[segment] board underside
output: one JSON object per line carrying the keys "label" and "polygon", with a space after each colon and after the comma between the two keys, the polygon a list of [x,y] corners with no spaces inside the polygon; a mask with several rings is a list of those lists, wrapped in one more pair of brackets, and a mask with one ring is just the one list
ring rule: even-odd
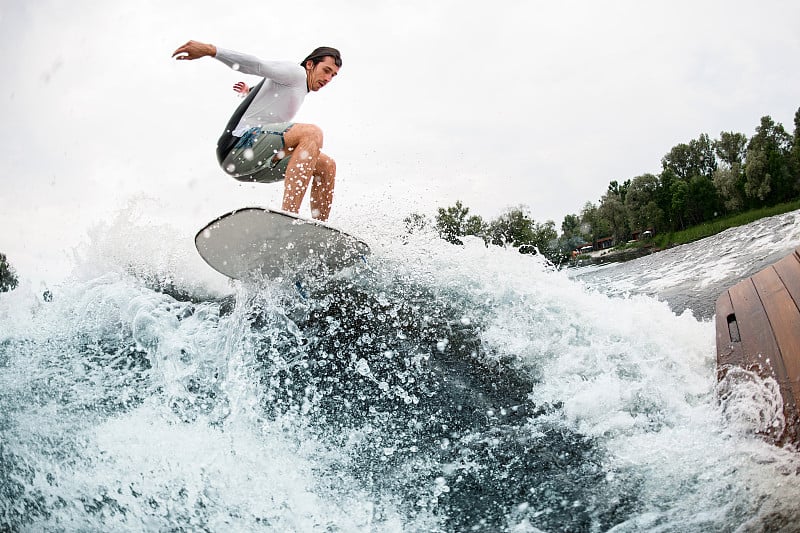
{"label": "board underside", "polygon": [[346,233],[317,221],[305,219],[289,213],[262,208],[243,208],[221,216],[199,231],[195,238],[195,244],[201,256],[211,267],[230,278],[242,280],[262,278],[275,279],[294,275],[299,271],[327,269],[333,272],[363,261],[365,256],[369,254],[369,247],[362,241]]}

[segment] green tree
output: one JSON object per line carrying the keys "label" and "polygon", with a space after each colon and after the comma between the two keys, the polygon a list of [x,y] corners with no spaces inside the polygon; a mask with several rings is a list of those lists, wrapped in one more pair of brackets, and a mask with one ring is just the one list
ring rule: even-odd
{"label": "green tree", "polygon": [[780,123],[776,123],[768,116],[764,116],[755,134],[750,140],[747,147],[744,190],[747,197],[770,205],[793,198],[794,186],[791,174],[789,155],[791,149],[792,139]]}
{"label": "green tree", "polygon": [[672,190],[673,184],[680,179],[670,171],[664,170],[658,175],[659,183],[659,187],[656,196],[656,201],[658,206],[663,214],[665,227],[671,230],[678,228],[672,206]]}
{"label": "green tree", "polygon": [[671,182],[670,189],[670,212],[672,221],[671,225],[673,229],[677,229],[681,230],[687,228],[687,207],[689,191],[689,186],[687,182],[681,179],[677,179]]}
{"label": "green tree", "polygon": [[731,167],[737,164],[741,166],[744,161],[748,139],[744,134],[731,132],[720,132],[720,139],[714,141],[714,151],[718,159],[724,166]]}
{"label": "green tree", "polygon": [[5,292],[10,291],[16,288],[18,284],[18,279],[14,269],[8,262],[4,253],[0,253],[0,292]]}
{"label": "green tree", "polygon": [[610,182],[608,187],[607,192],[617,197],[620,201],[624,203],[631,180],[627,180],[620,185],[616,180]]}
{"label": "green tree", "polygon": [[799,107],[794,116],[794,133],[792,141],[792,146],[789,157],[790,165],[790,171],[794,187],[794,192],[795,196],[800,194],[800,109]]}
{"label": "green tree", "polygon": [[696,175],[691,178],[688,184],[688,188],[685,203],[685,215],[688,220],[690,225],[696,225],[713,218],[718,212],[719,206],[718,195],[712,180],[703,175]]}
{"label": "green tree", "polygon": [[468,216],[469,212],[469,208],[463,205],[461,201],[457,201],[455,205],[445,208],[439,208],[436,217],[435,227],[440,237],[454,244],[462,245],[463,241],[459,237],[467,235],[481,236],[486,241],[485,232],[485,224],[480,216],[476,215]]}
{"label": "green tree", "polygon": [[663,170],[669,171],[682,180],[689,181],[694,175],[701,175],[711,179],[717,166],[714,151],[714,146],[707,134],[701,134],[699,138],[691,141],[687,144],[682,143],[672,148],[662,159],[662,166]]}
{"label": "green tree", "polygon": [[586,202],[581,212],[581,230],[583,235],[593,244],[600,239],[611,235],[611,227],[607,221],[601,217],[598,207],[591,202]]}
{"label": "green tree", "polygon": [[721,205],[728,212],[737,212],[744,208],[745,204],[744,181],[744,161],[746,153],[747,138],[744,134],[731,132],[721,132],[720,138],[714,142],[714,150],[720,163],[713,176],[713,184],[717,191]]}
{"label": "green tree", "polygon": [[464,235],[477,236],[483,238],[486,242],[487,225],[481,217],[477,215],[470,215],[464,222]]}
{"label": "green tree", "polygon": [[[555,256],[558,252],[558,233],[556,227],[555,222],[549,220],[543,223],[535,223],[533,230],[533,236],[531,246],[539,250],[544,256],[557,263]],[[520,252],[532,253],[533,249],[527,250],[521,247]]]}
{"label": "green tree", "polygon": [[635,231],[641,231],[651,228],[661,232],[664,222],[664,214],[658,203],[660,188],[659,178],[652,174],[646,174],[635,177],[630,183],[625,200],[625,204],[629,219],[629,227]]}
{"label": "green tree", "polygon": [[531,245],[534,241],[534,222],[522,207],[513,208],[502,214],[496,219],[489,223],[489,239],[491,243],[500,246],[510,245],[515,247],[519,247],[525,245]]}
{"label": "green tree", "polygon": [[743,209],[746,203],[744,188],[744,173],[740,165],[736,164],[731,167],[720,167],[715,171],[713,179],[713,184],[718,194],[725,211],[730,213],[737,212]]}
{"label": "green tree", "polygon": [[687,179],[691,172],[691,163],[690,150],[688,144],[682,143],[673,147],[662,159],[662,168],[667,171],[682,179]]}
{"label": "green tree", "polygon": [[579,216],[574,214],[567,214],[564,218],[561,225],[562,236],[566,239],[571,239],[574,237],[581,237],[581,221]]}
{"label": "green tree", "polygon": [[[628,220],[628,214],[624,204],[623,198],[627,193],[627,184],[623,191],[615,190],[610,186],[608,192],[602,197],[598,211],[599,216],[606,224],[610,231],[610,235],[618,242],[627,240],[630,235],[630,230]],[[612,181],[612,186],[616,183]]]}

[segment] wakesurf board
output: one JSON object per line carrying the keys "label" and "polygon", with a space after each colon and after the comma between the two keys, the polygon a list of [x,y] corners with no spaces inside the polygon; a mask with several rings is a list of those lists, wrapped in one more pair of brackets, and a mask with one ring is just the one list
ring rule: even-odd
{"label": "wakesurf board", "polygon": [[334,272],[364,261],[370,250],[369,246],[360,239],[317,220],[307,219],[292,213],[260,207],[246,207],[225,214],[212,221],[200,230],[195,237],[195,245],[200,255],[213,269],[230,278],[240,280],[264,278],[273,279],[295,276],[298,271],[323,268]]}

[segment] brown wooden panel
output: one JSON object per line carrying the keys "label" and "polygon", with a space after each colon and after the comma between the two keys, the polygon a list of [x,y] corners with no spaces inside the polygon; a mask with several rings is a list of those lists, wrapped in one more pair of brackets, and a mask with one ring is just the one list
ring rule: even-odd
{"label": "brown wooden panel", "polygon": [[800,418],[797,409],[800,404],[800,318],[796,318],[800,315],[800,247],[794,253],[777,262],[774,266],[793,302],[795,310],[788,313],[790,317],[795,317],[794,322],[782,327],[782,333],[777,336],[792,391],[794,395],[795,405],[794,421],[797,426],[797,435],[800,436]]}
{"label": "brown wooden panel", "polygon": [[[732,362],[751,369],[756,363],[763,371],[768,369],[768,361],[774,361],[779,355],[779,350],[760,299],[753,284],[751,277],[733,286],[729,291],[741,338],[741,351],[737,354],[737,360]],[[767,372],[759,372],[765,377],[771,375],[772,371]]]}
{"label": "brown wooden panel", "polygon": [[793,397],[789,403],[795,404],[800,397],[800,347],[800,313],[795,303],[775,268],[770,267],[757,273],[752,279],[764,305],[764,309],[780,351],[780,357],[773,362],[777,374],[782,385],[788,383]]}
{"label": "brown wooden panel", "polygon": [[790,294],[796,305],[800,308],[800,256],[798,256],[800,249],[798,251],[786,257],[775,263],[774,267]]}

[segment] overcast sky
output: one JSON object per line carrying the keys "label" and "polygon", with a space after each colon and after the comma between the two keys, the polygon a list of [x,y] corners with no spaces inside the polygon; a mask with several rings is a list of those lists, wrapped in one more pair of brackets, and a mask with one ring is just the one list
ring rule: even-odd
{"label": "overcast sky", "polygon": [[475,213],[491,219],[510,206],[526,205],[536,221],[554,220],[559,228],[564,216],[601,197],[610,182],[660,170],[660,159],[673,146],[707,133],[714,139],[724,130],[752,135],[762,115],[769,115],[792,132],[794,114],[800,103],[800,1],[514,1],[476,2],[426,0],[397,2],[320,0],[225,2],[0,0],[1,92],[0,248],[19,270],[46,269],[56,249],[62,255],[84,237],[89,227],[112,217],[133,199],[143,205],[141,216],[172,222],[190,243],[194,230],[222,212],[245,205],[279,205],[282,185],[242,185],[221,173],[214,155],[215,141],[239,100],[230,88],[237,80],[254,81],[209,58],[191,62],[174,62],[170,53],[190,38],[270,59],[300,60],[317,45],[335,46],[342,51],[344,65],[334,82],[308,97],[295,121],[320,124],[326,134],[324,150],[338,162],[337,192],[331,222],[350,226],[361,216],[393,223],[412,211],[429,213],[460,200]]}

